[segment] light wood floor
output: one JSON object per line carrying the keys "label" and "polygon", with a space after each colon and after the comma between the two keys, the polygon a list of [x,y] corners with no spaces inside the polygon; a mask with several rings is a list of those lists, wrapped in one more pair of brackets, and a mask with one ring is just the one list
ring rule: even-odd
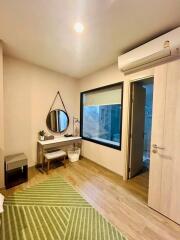
{"label": "light wood floor", "polygon": [[107,219],[118,228],[121,232],[127,236],[129,240],[176,240],[180,239],[180,226],[153,210],[147,206],[147,197],[148,175],[146,172],[126,182],[123,181],[121,177],[98,165],[86,159],[83,159],[77,162],[69,164],[66,170],[62,167],[50,170],[49,175],[42,174],[34,168],[29,169],[29,182],[20,185],[9,190],[1,190],[2,193],[7,196],[12,194],[13,192],[21,190],[36,184],[52,176],[61,174],[68,182],[72,184],[83,197]]}

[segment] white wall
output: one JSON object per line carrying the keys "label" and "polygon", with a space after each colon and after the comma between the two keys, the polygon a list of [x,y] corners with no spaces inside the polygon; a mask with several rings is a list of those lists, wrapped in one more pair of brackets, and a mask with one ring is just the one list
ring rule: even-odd
{"label": "white wall", "polygon": [[[123,167],[124,163],[122,159],[123,159],[124,153],[124,144],[122,140],[121,150],[117,150],[91,142],[83,140],[83,142],[82,155],[95,162],[121,175],[123,175]],[[96,88],[103,86],[112,84],[123,81],[123,75],[118,69],[117,63],[113,65],[95,73],[80,80],[80,92]]]}
{"label": "white wall", "polygon": [[122,129],[121,150],[117,150],[91,142],[83,140],[83,144],[82,155],[95,162],[126,178],[127,172],[127,166],[128,138],[129,116],[129,104],[130,82],[133,80],[151,76],[155,73],[153,68],[125,76],[118,68],[117,64],[113,65],[95,73],[84,78],[79,81],[80,87],[80,92],[108,85],[119,82],[123,82],[124,87],[123,88],[123,110]]}
{"label": "white wall", "polygon": [[[72,118],[75,113],[76,105],[76,95],[78,92],[77,80],[68,77],[40,67],[15,59],[6,56],[4,59],[4,113],[5,125],[4,123],[5,131],[5,154],[12,154],[20,152],[24,152],[27,156],[29,161],[29,166],[36,164],[36,149],[38,134],[37,136],[39,130],[44,129],[48,132],[46,125],[46,117],[53,100],[58,90],[61,92],[63,100],[67,109],[70,119],[70,126],[67,132],[72,133]],[[62,107],[61,103],[60,107]]]}
{"label": "white wall", "polygon": [[80,92],[99,87],[108,85],[119,82],[123,82],[124,86],[122,130],[122,135],[121,150],[117,150],[104,146],[87,141],[83,141],[82,155],[115,172],[125,177],[126,177],[127,169],[128,130],[129,116],[129,96],[130,82],[140,78],[152,76],[154,73],[154,68],[149,69],[125,76],[118,70],[117,64],[110,66],[84,78],[79,80],[73,79],[55,72],[15,59],[8,57],[4,57],[4,117],[5,121],[4,125],[5,143],[5,154],[13,154],[19,152],[24,152],[28,157],[30,167],[36,163],[36,152],[37,134],[40,129],[44,129],[48,131],[46,127],[46,117],[53,99],[57,91],[60,90],[71,120],[68,132],[72,133],[72,116],[79,116],[80,102]]}
{"label": "white wall", "polygon": [[0,43],[0,187],[1,189],[4,185],[4,122],[3,107],[4,109],[3,100],[4,102],[3,93],[4,95],[3,88],[3,50],[1,42]]}

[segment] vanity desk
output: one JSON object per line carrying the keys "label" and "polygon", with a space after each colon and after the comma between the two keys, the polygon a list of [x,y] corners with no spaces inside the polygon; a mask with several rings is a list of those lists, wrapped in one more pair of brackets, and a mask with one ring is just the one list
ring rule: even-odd
{"label": "vanity desk", "polygon": [[[77,147],[81,149],[82,142],[81,137],[76,137],[70,136],[68,137],[62,136],[60,137],[55,137],[54,139],[48,140],[39,140],[37,143],[37,168],[42,172],[43,172],[43,168],[45,161],[45,157],[48,162],[47,173],[49,168],[50,160],[53,159],[60,157],[60,155],[53,155],[53,153],[61,152],[57,150],[62,150],[61,155],[63,151],[63,156],[65,157],[67,152],[70,148],[71,146],[71,149]],[[68,129],[70,121],[69,118],[66,108],[61,96],[60,92],[58,91],[53,101],[47,116],[46,121],[46,125],[50,132],[62,134]],[[55,101],[59,99],[63,107],[63,109],[59,108],[53,108]],[[45,137],[44,130],[40,130],[39,133],[40,139]],[[73,118],[73,135],[74,133],[74,116]],[[47,158],[47,154],[48,156],[50,158]]]}
{"label": "vanity desk", "polygon": [[80,149],[82,142],[81,137],[55,137],[54,139],[50,140],[40,141],[40,139],[37,143],[37,166],[40,170],[43,160],[44,156],[44,152],[45,153],[52,150],[57,150],[61,148],[68,150],[69,147],[74,147],[78,146]]}

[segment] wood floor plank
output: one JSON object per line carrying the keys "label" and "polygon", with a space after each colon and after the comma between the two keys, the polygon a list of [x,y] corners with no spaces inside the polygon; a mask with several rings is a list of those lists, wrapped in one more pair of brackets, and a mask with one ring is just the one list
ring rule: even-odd
{"label": "wood floor plank", "polygon": [[146,172],[128,181],[123,181],[122,177],[100,166],[93,162],[86,159],[81,159],[79,162],[69,164],[66,169],[62,167],[50,170],[48,175],[40,173],[34,168],[29,168],[29,181],[16,187],[6,190],[0,190],[4,195],[8,196],[15,192],[37,184],[45,180],[50,176],[62,175],[84,198],[125,235],[131,240],[176,240],[180,239],[180,226],[170,220],[147,206],[148,190],[148,173]]}

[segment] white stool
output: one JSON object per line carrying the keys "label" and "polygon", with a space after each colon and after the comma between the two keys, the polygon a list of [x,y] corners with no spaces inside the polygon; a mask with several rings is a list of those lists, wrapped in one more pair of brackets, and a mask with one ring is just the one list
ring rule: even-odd
{"label": "white stool", "polygon": [[[45,162],[47,159],[47,175],[50,168],[50,161],[58,158],[63,157],[64,159],[63,158],[64,167],[66,168],[67,163],[66,158],[67,155],[65,151],[60,150],[56,151],[47,153],[44,154]],[[44,162],[42,167],[44,168]]]}

